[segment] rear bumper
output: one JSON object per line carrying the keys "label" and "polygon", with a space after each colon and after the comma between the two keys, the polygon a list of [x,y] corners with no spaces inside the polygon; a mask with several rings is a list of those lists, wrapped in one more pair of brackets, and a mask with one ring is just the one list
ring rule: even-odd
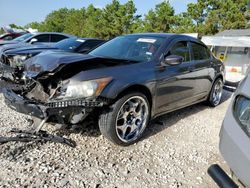
{"label": "rear bumper", "polygon": [[4,89],[3,92],[5,99],[5,103],[12,109],[20,113],[37,117],[38,118],[43,119],[46,117],[56,116],[61,117],[65,117],[70,114],[78,114],[87,111],[85,110],[90,111],[94,109],[95,108],[104,106],[104,102],[100,101],[81,100],[81,99],[58,101],[52,101],[48,103],[41,104],[22,97],[11,90],[7,89]]}

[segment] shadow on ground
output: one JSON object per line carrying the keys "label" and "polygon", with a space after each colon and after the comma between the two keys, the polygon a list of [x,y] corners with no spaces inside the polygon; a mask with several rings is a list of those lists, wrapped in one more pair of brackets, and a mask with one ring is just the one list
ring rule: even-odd
{"label": "shadow on ground", "polygon": [[[164,130],[172,126],[182,119],[186,118],[199,112],[212,107],[206,106],[208,105],[204,102],[202,103],[196,104],[179,110],[166,114],[157,118],[152,121],[146,130],[142,139],[145,139],[155,135]],[[225,102],[230,99],[233,93],[228,91],[224,90],[222,98],[221,104]]]}

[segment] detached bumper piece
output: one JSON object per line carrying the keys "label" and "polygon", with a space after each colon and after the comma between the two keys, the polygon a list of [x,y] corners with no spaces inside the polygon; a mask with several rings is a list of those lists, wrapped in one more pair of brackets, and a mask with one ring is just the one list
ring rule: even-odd
{"label": "detached bumper piece", "polygon": [[59,143],[67,145],[71,147],[76,147],[76,143],[73,141],[69,139],[62,137],[50,134],[45,131],[43,131],[41,130],[45,124],[48,119],[48,117],[43,118],[45,119],[34,119],[32,124],[34,128],[34,129],[28,131],[24,130],[13,129],[9,132],[17,134],[16,136],[12,137],[0,137],[0,144],[4,144],[10,142],[33,142],[31,141],[50,142]]}
{"label": "detached bumper piece", "polygon": [[4,144],[10,142],[30,142],[34,141],[39,142],[51,142],[64,144],[74,148],[75,146],[76,148],[76,143],[73,141],[69,139],[62,137],[50,134],[49,134],[45,131],[33,132],[18,130],[14,130],[16,129],[12,130],[11,129],[11,133],[17,133],[17,136],[11,137],[0,137],[0,144]]}
{"label": "detached bumper piece", "polygon": [[79,113],[83,111],[83,109],[92,109],[96,107],[101,107],[103,106],[105,102],[101,101],[90,101],[77,99],[75,100],[67,100],[53,101],[46,103],[41,104],[24,98],[11,90],[7,89],[4,89],[3,93],[5,98],[5,103],[11,108],[16,111],[21,113],[26,114],[37,117],[37,118],[44,119],[46,113],[48,117],[49,116],[58,115],[62,116],[67,114],[73,112]]}

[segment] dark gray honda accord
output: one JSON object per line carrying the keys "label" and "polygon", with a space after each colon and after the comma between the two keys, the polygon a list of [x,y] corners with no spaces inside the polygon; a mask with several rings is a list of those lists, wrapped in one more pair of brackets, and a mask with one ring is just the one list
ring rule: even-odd
{"label": "dark gray honda accord", "polygon": [[26,63],[22,86],[4,90],[5,102],[12,108],[19,112],[30,115],[52,124],[79,125],[83,120],[92,115],[98,119],[101,133],[107,138],[116,144],[123,145],[129,145],[137,141],[142,135],[150,119],[161,115],[199,102],[206,101],[212,106],[216,106],[220,103],[223,89],[224,77],[224,65],[211,54],[209,50],[203,43],[196,39],[188,36],[172,34],[165,34],[148,33],[122,36],[113,39],[92,51],[88,55],[76,54],[65,52],[44,52],[31,59]]}

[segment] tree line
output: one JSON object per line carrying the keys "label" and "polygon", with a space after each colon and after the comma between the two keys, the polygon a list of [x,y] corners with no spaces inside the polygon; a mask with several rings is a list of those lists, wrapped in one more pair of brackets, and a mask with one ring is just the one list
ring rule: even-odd
{"label": "tree line", "polygon": [[[212,35],[220,31],[228,29],[239,29],[250,28],[250,0],[199,0],[195,3],[189,3],[187,6],[187,11],[179,14],[175,13],[174,9],[168,1],[164,1],[158,4],[144,15],[138,15],[136,7],[133,0],[129,0],[126,4],[121,4],[118,0],[114,0],[109,4],[108,4],[103,8],[98,8],[91,4],[87,8],[83,7],[79,9],[72,9],[64,8],[54,11],[47,15],[44,21],[40,22],[34,22],[27,24],[24,28],[35,28],[40,31],[63,32],[82,37],[93,37],[109,39],[119,35],[140,32],[163,32],[186,33],[198,33],[201,35]],[[13,27],[19,27],[13,24],[12,24]]]}

